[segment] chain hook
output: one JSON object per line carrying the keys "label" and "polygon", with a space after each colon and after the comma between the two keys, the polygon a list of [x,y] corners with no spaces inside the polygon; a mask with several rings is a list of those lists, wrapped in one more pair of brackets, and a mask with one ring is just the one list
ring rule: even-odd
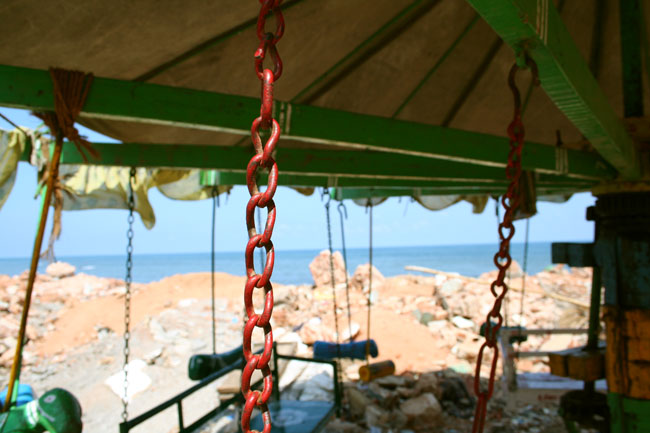
{"label": "chain hook", "polygon": [[340,201],[337,207],[337,209],[342,218],[348,219],[348,216],[347,209],[343,201]]}

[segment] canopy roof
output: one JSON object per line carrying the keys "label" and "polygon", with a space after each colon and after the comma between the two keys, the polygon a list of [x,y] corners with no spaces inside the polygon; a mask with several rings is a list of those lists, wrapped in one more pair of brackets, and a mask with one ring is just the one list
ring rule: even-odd
{"label": "canopy roof", "polygon": [[[637,133],[630,137],[622,117],[643,116],[643,105],[650,103],[646,65],[641,62],[649,11],[630,17],[630,10],[619,14],[619,1],[543,0],[327,0],[286,0],[283,5],[287,31],[278,45],[285,71],[275,87],[275,98],[292,104],[277,104],[285,128],[277,159],[285,184],[409,187],[462,187],[479,192],[497,192],[505,187],[506,128],[512,117],[512,98],[505,79],[516,57],[512,46],[523,45],[539,67],[542,87],[532,87],[529,73],[521,74],[518,81],[525,97],[526,152],[523,166],[539,173],[538,184],[554,193],[589,189],[593,184],[621,175],[630,179],[639,175],[635,143],[643,129],[636,120]],[[259,82],[254,74],[253,53],[257,45],[255,25],[259,2],[235,0],[180,2],[144,0],[136,2],[7,0],[0,7],[2,49],[0,55],[0,105],[51,110],[51,91],[45,71],[50,66],[83,71],[114,80],[96,80],[79,122],[125,143],[180,144],[188,147],[101,146],[102,164],[181,165],[233,173],[229,183],[240,183],[250,149],[248,126],[258,112]],[[132,81],[210,92],[186,92]],[[621,37],[621,20],[631,26]],[[183,163],[175,152],[189,152]],[[81,162],[69,151],[68,162]],[[631,48],[622,56],[621,46]]]}

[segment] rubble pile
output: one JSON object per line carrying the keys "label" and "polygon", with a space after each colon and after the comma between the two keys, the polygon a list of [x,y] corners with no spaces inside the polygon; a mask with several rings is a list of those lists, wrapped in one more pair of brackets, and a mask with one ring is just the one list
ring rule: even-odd
{"label": "rubble pile", "polygon": [[[341,360],[341,369],[348,414],[328,425],[329,432],[468,432],[475,402],[469,386],[481,341],[480,328],[495,299],[488,289],[497,271],[472,278],[442,272],[385,277],[373,267],[371,293],[368,264],[359,266],[347,279],[340,253],[334,253],[335,287],[331,287],[329,252],[323,252],[311,264],[314,285],[274,285],[273,336],[279,344],[292,344],[292,352],[309,358],[314,341],[342,342],[374,338],[379,348],[379,357],[373,361],[394,360],[396,374],[367,384],[359,381],[358,368],[364,361]],[[24,355],[24,373],[36,388],[75,380],[73,364],[95,365],[92,376],[84,377],[84,386],[107,393],[102,405],[120,405],[120,399],[104,383],[119,371],[121,310],[111,319],[100,313],[89,329],[75,329],[89,324],[74,322],[75,332],[86,333],[92,337],[53,355],[39,352],[40,344],[57,331],[67,310],[79,311],[101,298],[105,305],[120,310],[125,288],[124,281],[76,273],[73,266],[58,263],[45,274],[37,274]],[[193,353],[205,352],[211,335],[209,280],[204,273],[170,277],[151,284],[135,284],[132,291],[143,298],[134,320],[134,353],[145,362],[141,372],[154,378],[151,388],[133,399],[136,406],[142,397],[144,410],[157,387],[169,395],[187,387],[184,364]],[[508,283],[510,290],[502,309],[507,325],[534,328],[585,327],[591,276],[589,269],[573,269],[560,265],[526,277],[515,262]],[[11,365],[27,278],[27,272],[16,276],[0,275],[0,373]],[[243,278],[219,274],[217,344],[225,350],[240,345]],[[333,399],[332,373],[321,367],[299,367],[289,362],[282,374],[280,384],[286,398],[302,400]],[[555,411],[541,406],[528,406],[509,413],[497,394],[490,411],[492,431],[543,432],[538,426],[557,425]],[[531,336],[517,350],[559,350],[584,344],[584,336],[569,335]],[[544,359],[527,358],[517,361],[517,371],[548,372]],[[371,333],[366,328],[368,295],[372,305]],[[482,376],[486,376],[490,355],[487,351]],[[93,425],[101,426],[107,417],[104,413]],[[264,335],[253,333],[254,343],[260,343]],[[86,314],[94,317],[97,305]],[[90,409],[85,417],[98,416]],[[337,309],[338,331],[333,313]],[[173,385],[162,383],[173,378]]]}
{"label": "rubble pile", "polygon": [[[23,355],[23,365],[33,365],[37,360],[37,354],[33,353],[31,343],[43,338],[55,329],[57,319],[60,312],[71,305],[100,297],[124,295],[125,286],[123,281],[111,278],[103,278],[82,273],[76,274],[74,266],[61,262],[55,262],[48,266],[45,274],[37,274],[30,309],[28,326],[26,332],[27,342]],[[24,301],[24,296],[28,278],[28,270],[19,275],[11,276],[0,274],[0,367],[11,367]],[[142,285],[135,284],[132,290],[137,291]]]}

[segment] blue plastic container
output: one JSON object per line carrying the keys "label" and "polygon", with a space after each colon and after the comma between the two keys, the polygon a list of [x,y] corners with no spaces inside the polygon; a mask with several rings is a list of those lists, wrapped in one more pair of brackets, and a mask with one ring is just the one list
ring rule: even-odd
{"label": "blue plastic container", "polygon": [[[17,397],[16,406],[21,406],[26,404],[35,399],[35,395],[31,386],[26,384],[19,384]],[[5,399],[9,388],[5,388],[0,394],[0,404],[4,406]]]}

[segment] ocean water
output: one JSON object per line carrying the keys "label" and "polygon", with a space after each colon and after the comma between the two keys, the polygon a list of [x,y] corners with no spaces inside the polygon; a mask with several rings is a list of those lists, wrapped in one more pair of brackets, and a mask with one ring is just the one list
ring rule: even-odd
{"label": "ocean water", "polygon": [[[403,270],[406,265],[414,265],[427,267],[448,272],[457,272],[463,275],[476,277],[482,273],[496,269],[492,261],[497,248],[495,244],[476,245],[399,247],[375,248],[373,252],[373,263],[385,277],[415,272]],[[134,255],[133,278],[135,282],[146,283],[159,280],[167,276],[184,273],[210,271],[210,253],[191,253],[189,254],[160,254]],[[301,250],[299,251],[277,251],[273,276],[273,282],[285,284],[312,284],[312,278],[307,266],[321,250]],[[110,277],[123,279],[125,275],[125,256],[92,256],[58,257],[59,260],[73,264],[79,272],[105,277]],[[536,274],[551,265],[551,243],[530,243],[528,254],[528,274]],[[237,275],[245,275],[243,252],[220,252],[215,255],[216,271]],[[30,258],[9,258],[0,260],[0,274],[17,275],[29,267]],[[368,248],[354,248],[347,251],[349,271],[351,275],[357,266],[368,262]],[[512,244],[511,251],[513,258],[523,266],[524,244]],[[39,272],[44,273],[47,262],[42,260],[39,266]],[[256,255],[256,267],[260,261]]]}

